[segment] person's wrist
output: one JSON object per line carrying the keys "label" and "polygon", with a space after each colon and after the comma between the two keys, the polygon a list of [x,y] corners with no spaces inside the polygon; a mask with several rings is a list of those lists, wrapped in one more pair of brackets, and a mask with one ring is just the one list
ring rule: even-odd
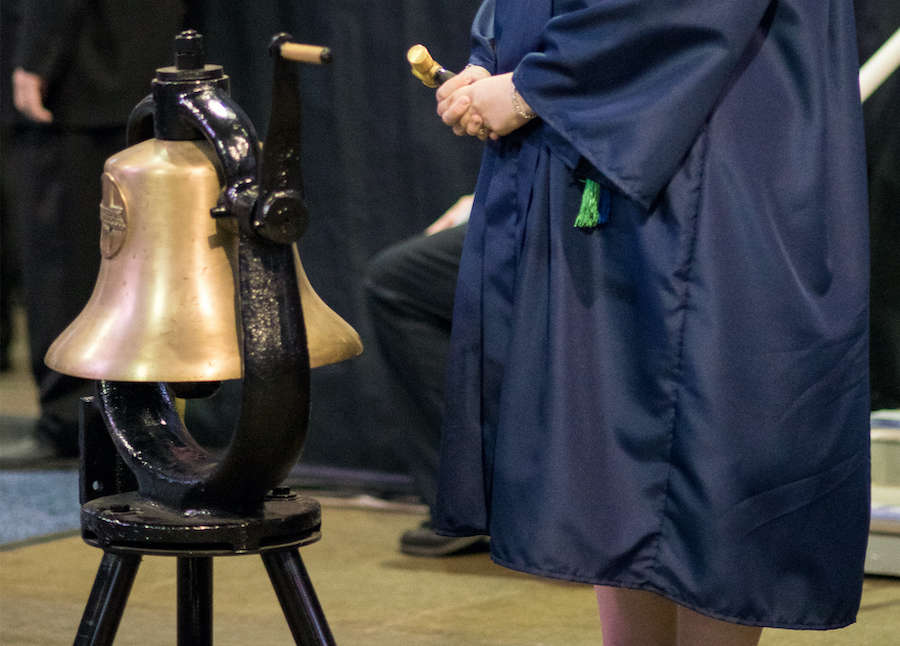
{"label": "person's wrist", "polygon": [[511,83],[511,99],[517,115],[522,119],[529,121],[533,119],[538,115],[531,109],[518,92],[514,83]]}

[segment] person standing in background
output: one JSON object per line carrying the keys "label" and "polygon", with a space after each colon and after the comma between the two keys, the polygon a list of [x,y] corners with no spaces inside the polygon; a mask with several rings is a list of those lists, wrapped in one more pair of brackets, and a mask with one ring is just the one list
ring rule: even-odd
{"label": "person standing in background", "polygon": [[44,365],[44,356],[51,343],[79,313],[91,295],[99,268],[101,176],[106,159],[126,147],[125,128],[132,109],[148,93],[156,68],[172,64],[174,36],[182,29],[185,7],[181,0],[20,0],[15,30],[13,89],[14,105],[27,121],[10,143],[18,234],[18,251],[21,270],[22,294],[26,309],[31,367],[39,392],[40,416],[34,433],[38,442],[34,457],[73,457],[78,455],[78,400],[93,391],[93,382],[56,373]]}
{"label": "person standing in background", "polygon": [[[416,493],[430,509],[435,505],[437,470],[444,399],[443,393],[450,336],[453,304],[460,259],[472,202],[472,195],[462,197],[423,233],[392,245],[375,256],[368,264],[364,282],[367,307],[371,317],[378,349],[393,377],[403,388],[413,403],[412,412],[404,420],[405,435],[397,440],[396,452],[403,457]],[[448,537],[435,534],[429,517],[418,527],[405,531],[398,542],[401,553],[416,556],[443,557],[487,550],[487,539],[481,536]]]}
{"label": "person standing in background", "polygon": [[0,7],[0,373],[12,369],[13,315],[14,307],[19,291],[19,273],[12,197],[14,188],[11,178],[11,165],[9,147],[23,118],[13,106],[12,90],[13,57],[15,38],[15,28],[19,15],[18,0],[5,0]]}

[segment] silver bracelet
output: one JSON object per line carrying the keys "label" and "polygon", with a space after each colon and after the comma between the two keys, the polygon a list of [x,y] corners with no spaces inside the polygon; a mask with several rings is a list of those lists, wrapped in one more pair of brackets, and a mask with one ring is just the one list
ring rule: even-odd
{"label": "silver bracelet", "polygon": [[530,114],[526,113],[519,103],[517,90],[514,84],[513,86],[511,97],[516,111],[518,115],[528,120],[532,119],[536,117],[536,113],[532,113]]}

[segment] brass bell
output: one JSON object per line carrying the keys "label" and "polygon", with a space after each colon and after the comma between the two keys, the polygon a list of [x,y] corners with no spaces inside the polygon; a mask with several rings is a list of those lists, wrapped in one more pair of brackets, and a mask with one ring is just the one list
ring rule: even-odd
{"label": "brass bell", "polygon": [[[212,218],[210,212],[220,197],[222,172],[213,146],[205,140],[168,140],[152,138],[130,147],[107,160],[102,178],[103,198],[100,209],[102,262],[94,292],[83,311],[51,346],[45,360],[48,366],[59,372],[80,377],[116,381],[182,382],[215,381],[238,378],[242,376],[235,282],[237,237],[232,221]],[[358,333],[316,295],[302,267],[295,245],[294,254],[312,368],[354,357],[363,350]]]}

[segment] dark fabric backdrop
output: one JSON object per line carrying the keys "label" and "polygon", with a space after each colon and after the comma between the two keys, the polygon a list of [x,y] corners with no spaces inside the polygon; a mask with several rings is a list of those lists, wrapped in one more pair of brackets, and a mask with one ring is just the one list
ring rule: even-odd
{"label": "dark fabric backdrop", "polygon": [[[897,278],[900,274],[900,117],[900,71],[893,73],[870,97],[864,105],[869,184],[871,248],[871,376],[873,409],[900,407],[900,282]],[[858,26],[860,62],[864,63],[900,26],[900,3],[896,0],[855,0]]]}
{"label": "dark fabric backdrop", "polygon": [[241,2],[208,0],[191,19],[204,31],[209,61],[222,64],[232,80],[232,95],[264,134],[271,83],[266,47],[270,36],[285,30],[299,42],[329,46],[335,61],[327,67],[304,66],[300,75],[303,96],[304,174],[312,223],[300,246],[304,266],[317,293],[359,332],[366,348],[359,358],[314,370],[310,432],[303,460],[308,463],[385,472],[404,472],[397,450],[406,399],[389,377],[377,351],[362,297],[362,280],[368,259],[386,246],[421,231],[462,195],[473,191],[482,149],[480,141],[456,137],[436,116],[434,93],[411,75],[405,55],[410,46],[422,42],[447,69],[461,69],[468,60],[470,26],[480,0],[318,0]]}

